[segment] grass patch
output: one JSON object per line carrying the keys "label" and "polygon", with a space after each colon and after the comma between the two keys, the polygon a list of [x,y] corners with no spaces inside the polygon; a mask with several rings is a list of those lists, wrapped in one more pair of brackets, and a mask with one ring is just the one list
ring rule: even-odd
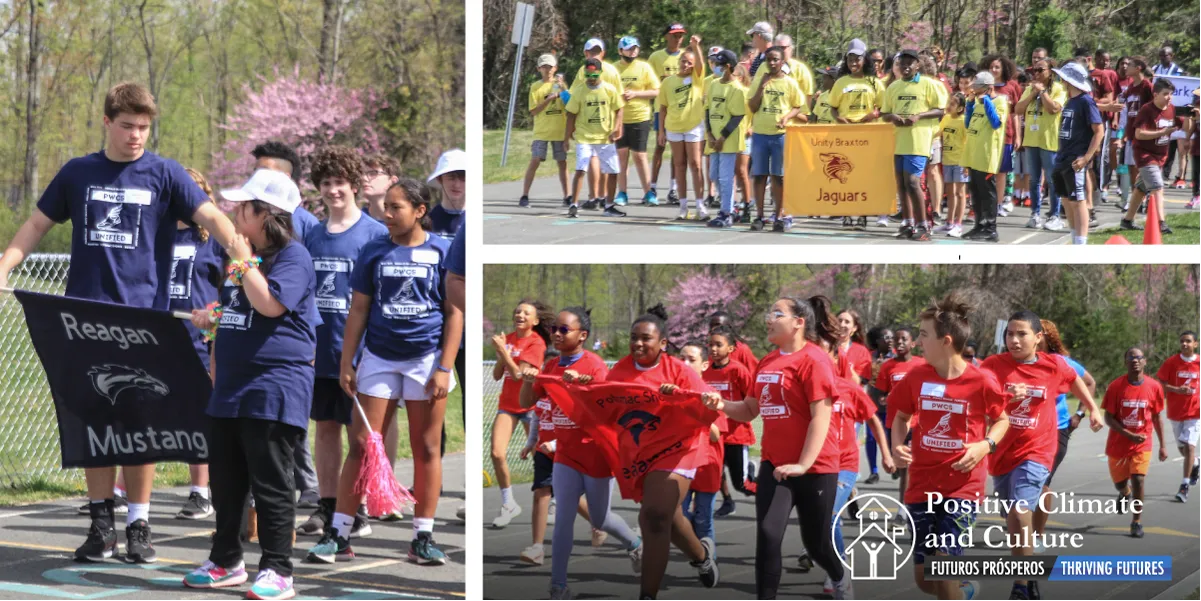
{"label": "grass patch", "polygon": [[[515,129],[511,132],[510,146],[507,163],[504,167],[500,165],[504,139],[504,130],[486,130],[483,135],[484,150],[484,183],[512,182],[522,180],[530,160],[530,147],[533,140],[533,130]],[[552,160],[542,161],[535,176],[541,178],[557,177],[558,170],[556,162]],[[574,143],[567,148],[567,162],[569,173],[575,169]],[[648,154],[653,159],[653,150],[655,146],[657,134],[652,131],[648,141]],[[669,148],[664,153],[665,164],[669,164],[671,153]]]}
{"label": "grass patch", "polygon": [[[1167,223],[1175,231],[1171,234],[1163,236],[1163,244],[1182,244],[1197,245],[1201,239],[1201,215],[1197,212],[1171,214],[1167,218]],[[1115,227],[1112,227],[1090,233],[1088,243],[1093,244],[1102,244],[1114,235],[1122,236],[1133,244],[1141,244],[1144,236],[1144,231],[1123,231]]]}

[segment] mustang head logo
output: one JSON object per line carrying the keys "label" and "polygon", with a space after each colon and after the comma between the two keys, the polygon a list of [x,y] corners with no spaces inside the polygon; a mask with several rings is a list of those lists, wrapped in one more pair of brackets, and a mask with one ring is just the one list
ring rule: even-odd
{"label": "mustang head logo", "polygon": [[645,431],[656,431],[661,420],[658,416],[648,412],[639,410],[633,410],[626,413],[618,420],[618,424],[630,433],[636,445],[640,445],[640,436]]}
{"label": "mustang head logo", "polygon": [[853,171],[854,166],[844,154],[832,153],[820,153],[819,156],[823,163],[823,172],[831,181],[836,180],[842,184],[846,184],[848,175]]}
{"label": "mustang head logo", "polygon": [[938,422],[927,434],[933,436],[944,436],[950,429],[950,419],[952,414],[948,412],[941,417]]}
{"label": "mustang head logo", "polygon": [[170,391],[164,382],[147,374],[144,370],[123,365],[115,364],[106,364],[92,367],[88,373],[91,378],[95,391],[115,405],[117,398],[122,392],[133,389],[140,389],[149,391],[161,396],[167,396]]}
{"label": "mustang head logo", "polygon": [[316,296],[325,298],[334,296],[335,289],[335,285],[334,281],[336,276],[336,272],[330,272],[323,280],[316,293]]}
{"label": "mustang head logo", "polygon": [[95,228],[102,230],[115,230],[117,226],[121,224],[121,214],[123,205],[119,204],[110,209],[104,218],[96,224]]}

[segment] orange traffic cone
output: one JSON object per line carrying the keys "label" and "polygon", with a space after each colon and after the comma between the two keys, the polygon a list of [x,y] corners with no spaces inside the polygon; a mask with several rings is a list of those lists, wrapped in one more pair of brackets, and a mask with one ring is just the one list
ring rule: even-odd
{"label": "orange traffic cone", "polygon": [[1115,235],[1110,238],[1103,244],[1108,245],[1129,245],[1132,243],[1125,238],[1119,235]]}
{"label": "orange traffic cone", "polygon": [[1158,245],[1162,244],[1162,235],[1160,229],[1161,225],[1156,203],[1153,198],[1148,198],[1148,214],[1147,219],[1144,225],[1144,232],[1143,245]]}

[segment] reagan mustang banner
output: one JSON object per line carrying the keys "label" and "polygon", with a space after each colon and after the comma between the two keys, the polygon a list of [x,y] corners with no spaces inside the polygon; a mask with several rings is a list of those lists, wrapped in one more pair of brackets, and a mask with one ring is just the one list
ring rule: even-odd
{"label": "reagan mustang banner", "polygon": [[784,213],[789,215],[844,216],[890,215],[895,212],[896,188],[894,173],[895,142],[894,125],[873,123],[846,125],[804,125],[788,127],[785,136],[784,163]]}
{"label": "reagan mustang banner", "polygon": [[702,393],[683,391],[665,397],[658,389],[643,385],[614,382],[602,382],[586,385],[566,384],[557,376],[539,376],[538,381],[551,399],[569,418],[593,437],[604,454],[616,478],[623,498],[641,501],[642,478],[650,471],[664,467],[676,470],[694,470],[708,461],[707,445],[709,425],[717,418],[717,413],[704,407],[700,399]]}
{"label": "reagan mustang banner", "polygon": [[16,290],[14,294],[22,304],[31,339],[47,375],[58,419],[63,468],[97,467],[177,461],[207,463],[209,423],[205,411],[212,385],[182,322],[170,313]]}

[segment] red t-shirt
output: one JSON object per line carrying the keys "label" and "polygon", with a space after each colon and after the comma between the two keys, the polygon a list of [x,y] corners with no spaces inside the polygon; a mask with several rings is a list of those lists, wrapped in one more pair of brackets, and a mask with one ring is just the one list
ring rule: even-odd
{"label": "red t-shirt", "polygon": [[[891,392],[894,387],[901,382],[910,371],[926,363],[925,359],[911,354],[907,361],[901,361],[895,358],[888,359],[881,365],[875,382],[874,387],[887,395]],[[883,427],[890,430],[896,411],[891,404],[886,404],[886,418]],[[910,424],[912,428],[913,419]]]}
{"label": "red t-shirt", "polygon": [[[632,357],[626,356],[610,369],[607,381],[639,384],[658,388],[665,383],[671,383],[688,392],[702,392],[710,390],[699,374],[680,360],[664,353],[656,365],[644,370],[638,367]],[[670,471],[679,466],[680,461],[689,459],[697,444],[708,442],[708,427],[694,428],[687,432],[680,430],[688,425],[663,419],[656,428],[644,428],[637,443],[640,450],[668,447],[681,439],[685,441],[683,451],[662,458],[647,465],[644,472],[657,471]],[[628,437],[622,437],[618,440],[624,443]],[[718,413],[710,411],[714,420]]]}
{"label": "red t-shirt", "polygon": [[997,448],[990,458],[989,473],[994,476],[1008,474],[1021,463],[1028,460],[1036,462],[1050,470],[1053,466],[1058,443],[1056,398],[1077,379],[1077,374],[1067,363],[1055,355],[1039,352],[1032,364],[1019,363],[1008,351],[986,358],[980,368],[992,372],[1004,391],[1007,384],[1022,383],[1027,384],[1028,396],[1018,402],[1007,392],[1008,404],[1006,408],[1011,426],[1003,439],[997,442]]}
{"label": "red t-shirt", "polygon": [[888,398],[888,405],[901,413],[918,415],[918,422],[912,432],[911,452],[913,460],[908,469],[909,483],[904,496],[904,503],[922,503],[927,500],[926,493],[939,492],[946,498],[977,500],[984,496],[988,460],[981,461],[971,472],[958,472],[950,467],[964,455],[966,445],[983,440],[987,433],[986,418],[996,419],[1004,412],[1006,398],[995,378],[990,372],[969,365],[958,378],[951,380],[943,379],[929,363],[910,370],[908,376],[896,386]]}
{"label": "red t-shirt", "polygon": [[1180,354],[1176,354],[1165,361],[1157,373],[1156,378],[1164,384],[1176,387],[1186,386],[1191,387],[1193,391],[1191,395],[1165,391],[1168,420],[1179,421],[1201,418],[1201,403],[1199,403],[1199,391],[1201,391],[1201,361],[1198,361],[1198,355],[1194,354],[1192,360],[1185,360]]}
{"label": "red t-shirt", "polygon": [[[704,382],[709,385],[711,389],[721,394],[723,399],[727,401],[741,401],[745,399],[751,389],[753,381],[753,375],[747,367],[731,358],[725,367],[710,366],[702,375]],[[730,420],[728,431],[723,438],[723,444],[748,445],[755,444],[755,436],[751,424],[734,420]]]}
{"label": "red t-shirt", "polygon": [[[549,400],[542,386],[535,383],[533,390],[538,403],[537,408],[545,401],[552,407],[551,419],[556,445],[555,462],[565,464],[583,474],[596,478],[612,477],[612,472],[603,454],[592,437],[570,419],[559,407]],[[608,373],[608,367],[600,357],[589,351],[583,351],[583,356],[568,366],[560,365],[561,357],[548,360],[541,371],[543,375],[560,376],[569,369],[583,375],[592,376],[594,382],[605,381]]]}
{"label": "red t-shirt", "polygon": [[725,415],[719,413],[717,418],[714,422],[722,436],[717,442],[710,441],[708,432],[704,435],[707,446],[707,455],[705,464],[697,468],[696,474],[690,485],[690,490],[705,493],[715,493],[720,490],[724,467],[724,447],[722,439],[729,431],[729,427],[733,420],[729,420]]}
{"label": "red t-shirt", "polygon": [[[523,363],[533,366],[543,365],[546,348],[546,344],[541,337],[532,332],[524,338],[518,338],[516,332],[512,332],[506,335],[506,349],[519,367]],[[499,400],[499,409],[510,413],[523,414],[532,409],[520,407],[519,395],[522,384],[521,379],[513,379],[506,368],[502,380],[502,388]]]}
{"label": "red t-shirt", "polygon": [[850,362],[853,370],[861,379],[862,383],[870,382],[872,371],[872,363],[871,354],[867,347],[857,342],[851,342],[849,346],[845,349],[840,349],[840,356],[846,356]]}
{"label": "red t-shirt", "polygon": [[[1145,140],[1135,139],[1133,146],[1133,152],[1136,164],[1140,168],[1148,165],[1155,164],[1162,166],[1166,160],[1171,142],[1170,136],[1161,136],[1155,139]],[[1135,131],[1139,129],[1158,130],[1172,125],[1176,121],[1175,108],[1171,103],[1161,109],[1152,102],[1148,102],[1141,107],[1133,123],[1133,127]]]}
{"label": "red t-shirt", "polygon": [[[797,463],[800,459],[811,420],[811,403],[835,398],[835,377],[830,357],[816,344],[810,343],[794,353],[784,354],[775,349],[762,359],[751,392],[758,399],[760,414],[763,420],[761,457],[775,466]],[[808,473],[837,473],[839,469],[839,448],[837,436],[828,434],[818,457]]]}
{"label": "red t-shirt", "polygon": [[1109,384],[1105,394],[1102,408],[1120,422],[1131,432],[1146,435],[1145,441],[1137,443],[1111,428],[1107,438],[1106,455],[1112,458],[1123,458],[1152,450],[1153,419],[1157,419],[1157,414],[1163,410],[1165,400],[1163,388],[1157,381],[1145,375],[1142,382],[1137,385],[1130,383],[1126,375],[1122,375]]}
{"label": "red t-shirt", "polygon": [[[1093,84],[1093,89],[1092,94],[1095,100],[1099,102],[1108,94],[1111,100],[1116,101],[1121,92],[1119,78],[1116,72],[1110,69],[1093,69],[1090,74]],[[1109,122],[1111,127],[1116,126],[1117,120],[1119,116],[1116,111],[1102,111],[1104,119]]]}
{"label": "red t-shirt", "polygon": [[1020,99],[1022,92],[1020,84],[1015,80],[1011,80],[1002,86],[998,86],[997,93],[1007,97],[1010,110],[1006,123],[1003,144],[1008,145],[1012,145],[1015,140],[1015,133],[1017,129],[1017,112],[1012,109]]}
{"label": "red t-shirt", "polygon": [[750,349],[748,345],[740,341],[736,341],[734,350],[730,356],[731,360],[740,363],[744,366],[753,374],[757,368],[758,360]]}
{"label": "red t-shirt", "polygon": [[840,471],[859,472],[860,449],[855,431],[855,424],[868,421],[875,413],[875,405],[861,387],[844,379],[836,379],[835,386],[837,395],[832,407],[830,436],[838,436],[840,455],[839,461]]}
{"label": "red t-shirt", "polygon": [[1137,84],[1130,83],[1123,94],[1122,100],[1125,106],[1127,113],[1127,121],[1125,133],[1125,137],[1127,141],[1134,141],[1134,132],[1133,123],[1143,105],[1153,102],[1153,88],[1150,80],[1144,79]]}

